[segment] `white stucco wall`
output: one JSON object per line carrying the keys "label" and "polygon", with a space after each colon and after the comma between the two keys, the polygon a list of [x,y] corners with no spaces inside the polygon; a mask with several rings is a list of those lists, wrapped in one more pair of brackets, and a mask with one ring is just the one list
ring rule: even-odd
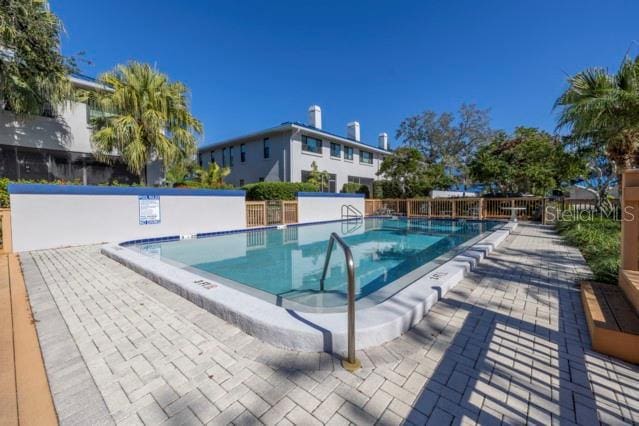
{"label": "white stucco wall", "polygon": [[365,210],[365,198],[343,194],[317,193],[307,193],[310,195],[299,194],[297,199],[298,201],[298,219],[300,223],[334,220],[338,220],[342,218],[341,213],[342,205],[351,205],[358,209],[362,214]]}
{"label": "white stucco wall", "polygon": [[[221,191],[159,189],[149,188],[74,187],[72,191],[97,191],[103,194],[43,193],[14,193],[15,187],[52,187],[55,192],[56,185],[10,185],[13,249],[18,252],[59,247],[121,241],[136,239],[219,231],[246,228],[245,199],[243,191],[233,191],[234,196],[216,195]],[[145,225],[139,223],[139,195],[145,192],[160,196],[161,223]]]}
{"label": "white stucco wall", "polygon": [[56,118],[37,116],[19,116],[7,111],[0,111],[0,144],[44,149],[59,150],[83,153],[92,153],[91,132],[88,122],[87,106],[83,103],[69,102],[60,108],[60,116]]}

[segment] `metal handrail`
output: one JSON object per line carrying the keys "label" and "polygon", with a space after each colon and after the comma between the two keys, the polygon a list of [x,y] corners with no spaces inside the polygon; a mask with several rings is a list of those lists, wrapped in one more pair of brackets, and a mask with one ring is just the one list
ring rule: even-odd
{"label": "metal handrail", "polygon": [[324,283],[335,240],[340,245],[344,252],[346,262],[348,279],[347,296],[347,324],[348,347],[347,358],[342,360],[342,366],[347,370],[352,372],[361,367],[361,362],[355,357],[355,267],[351,249],[337,233],[333,232],[330,236],[322,276],[320,280],[320,290],[324,292]]}
{"label": "metal handrail", "polygon": [[[347,219],[353,217],[359,218],[363,218],[363,213],[358,209],[354,206],[350,204],[343,204],[341,207],[341,215],[342,219],[347,218]],[[350,215],[351,211],[355,213],[355,215]],[[346,215],[344,212],[345,208],[346,210]]]}

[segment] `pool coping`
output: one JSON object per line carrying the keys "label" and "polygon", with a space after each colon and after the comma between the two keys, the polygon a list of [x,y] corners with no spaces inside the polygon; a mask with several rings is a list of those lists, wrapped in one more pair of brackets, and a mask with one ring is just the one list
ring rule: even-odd
{"label": "pool coping", "polygon": [[[117,244],[107,244],[102,247],[102,253],[219,317],[235,325],[247,333],[275,346],[287,349],[308,352],[326,352],[343,353],[347,347],[346,324],[346,312],[319,313],[295,311],[278,306],[194,273],[174,266],[152,257],[144,255]],[[377,346],[400,336],[419,322],[425,314],[479,262],[497,247],[518,225],[514,222],[508,222],[456,256],[428,273],[378,305],[356,311],[356,348],[361,349]]]}

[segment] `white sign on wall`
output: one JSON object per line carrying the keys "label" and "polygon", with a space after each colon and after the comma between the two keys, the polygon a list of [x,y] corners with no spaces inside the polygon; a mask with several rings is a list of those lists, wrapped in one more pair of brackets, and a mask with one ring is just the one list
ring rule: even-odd
{"label": "white sign on wall", "polygon": [[142,225],[155,224],[159,224],[161,220],[160,201],[160,196],[154,195],[138,195],[139,203],[139,224]]}

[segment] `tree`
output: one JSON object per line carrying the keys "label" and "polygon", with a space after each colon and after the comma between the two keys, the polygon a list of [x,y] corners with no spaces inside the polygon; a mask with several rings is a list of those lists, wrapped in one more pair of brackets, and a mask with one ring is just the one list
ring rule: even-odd
{"label": "tree", "polygon": [[608,193],[611,187],[617,183],[616,169],[613,163],[607,157],[601,150],[597,152],[588,151],[581,153],[585,163],[581,173],[578,176],[578,182],[584,185],[585,189],[592,193],[596,199],[596,203],[595,207],[597,211],[610,210],[614,207],[608,198]]}
{"label": "tree", "polygon": [[324,189],[328,189],[329,187],[330,174],[325,170],[320,172],[318,166],[314,160],[311,164],[311,170],[307,178],[306,182],[310,183],[318,187],[320,192],[324,191]]}
{"label": "tree", "polygon": [[224,182],[224,178],[230,174],[231,170],[227,167],[220,167],[216,162],[209,163],[208,169],[199,168],[194,171],[202,187],[206,188],[221,189],[227,188],[230,186]]}
{"label": "tree", "polygon": [[555,109],[559,109],[558,129],[566,128],[570,130],[570,139],[581,148],[585,147],[596,151],[603,148],[614,165],[619,176],[626,168],[638,165],[639,145],[639,55],[633,60],[626,56],[616,74],[609,74],[607,70],[602,68],[590,68],[568,78],[569,88],[555,101]]}
{"label": "tree", "polygon": [[469,170],[471,178],[488,186],[491,191],[504,194],[511,193],[531,193],[537,195],[543,195],[576,177],[582,168],[582,161],[579,156],[565,150],[561,141],[548,133],[535,128],[517,127],[513,135],[502,132],[498,132],[491,142],[479,149],[474,158],[469,162]]}
{"label": "tree", "polygon": [[463,104],[456,115],[446,112],[439,115],[435,112],[429,111],[407,118],[400,123],[396,136],[404,145],[419,149],[428,164],[439,164],[450,170],[455,170],[455,174],[465,188],[468,183],[468,175],[467,164],[477,151],[481,147],[489,142],[494,132],[490,127],[489,111],[479,109],[474,105]]}
{"label": "tree", "polygon": [[0,0],[0,107],[21,114],[41,114],[52,107],[56,107],[70,97],[72,90],[67,76],[74,68],[72,62],[67,60],[60,54],[59,45],[62,25],[58,18],[49,10],[47,0]]}
{"label": "tree", "polygon": [[167,167],[182,159],[192,157],[196,150],[196,135],[202,132],[202,124],[190,112],[187,100],[187,87],[179,82],[171,82],[166,75],[157,71],[148,65],[134,62],[124,65],[118,65],[114,71],[103,74],[99,79],[104,85],[112,89],[85,93],[83,95],[89,103],[103,113],[92,120],[94,149],[97,158],[106,162],[114,161],[113,154],[117,153],[132,172],[138,175],[142,183],[146,182],[146,166],[148,162],[157,159],[162,160]]}
{"label": "tree", "polygon": [[177,186],[185,184],[187,181],[195,176],[195,171],[198,167],[193,159],[185,159],[187,158],[176,161],[166,170],[165,178],[165,182],[170,186]]}
{"label": "tree", "polygon": [[445,173],[444,165],[440,164],[429,164],[418,149],[410,147],[400,147],[391,154],[385,157],[377,174],[384,177],[388,182],[383,187],[395,193],[402,197],[427,196],[433,188],[448,189],[453,183],[453,179]]}

